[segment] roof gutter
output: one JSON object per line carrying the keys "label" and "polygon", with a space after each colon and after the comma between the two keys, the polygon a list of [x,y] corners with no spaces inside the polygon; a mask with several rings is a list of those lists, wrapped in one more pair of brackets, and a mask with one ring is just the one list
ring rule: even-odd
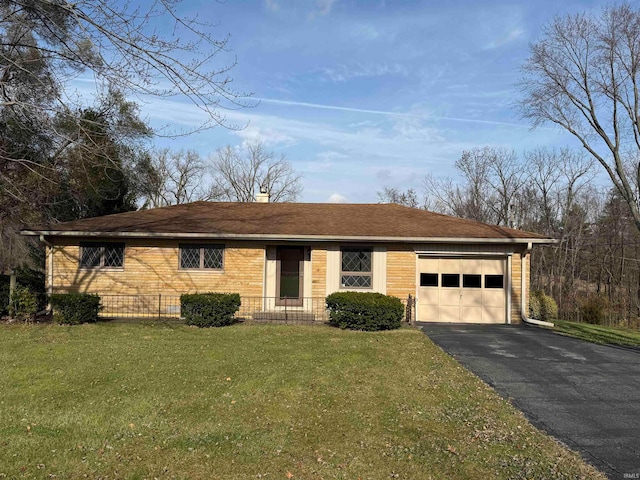
{"label": "roof gutter", "polygon": [[526,277],[525,273],[526,269],[526,259],[527,255],[530,255],[532,248],[532,243],[528,243],[525,251],[521,255],[521,317],[524,323],[528,325],[534,325],[540,327],[554,328],[554,323],[529,318],[526,306]]}
{"label": "roof gutter", "polygon": [[559,243],[556,239],[538,238],[499,238],[493,237],[489,238],[475,237],[396,237],[309,235],[258,234],[201,233],[175,233],[163,232],[159,233],[141,232],[100,232],[45,230],[22,230],[20,234],[28,236],[39,236],[86,237],[144,238],[211,239],[256,240],[285,241],[310,241],[325,242],[348,241],[373,242],[391,242],[414,243],[434,242],[449,243],[497,243],[501,244],[510,243],[517,244],[528,243],[544,244]]}

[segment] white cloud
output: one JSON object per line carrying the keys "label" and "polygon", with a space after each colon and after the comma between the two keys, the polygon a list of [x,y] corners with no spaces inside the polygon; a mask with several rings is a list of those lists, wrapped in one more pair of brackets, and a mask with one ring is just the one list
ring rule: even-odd
{"label": "white cloud", "polygon": [[299,162],[298,165],[303,172],[316,173],[329,172],[336,167],[336,162],[344,161],[348,161],[349,156],[336,151],[325,151],[316,155],[316,160],[311,161]]}
{"label": "white cloud", "polygon": [[387,64],[359,64],[353,65],[347,65],[341,64],[331,68],[325,68],[320,71],[327,79],[335,83],[343,83],[354,79],[363,78],[372,78],[386,76],[397,76],[406,77],[410,74],[407,68],[397,63]]}
{"label": "white cloud", "polygon": [[410,140],[422,140],[434,142],[442,142],[445,140],[437,128],[429,127],[425,126],[422,119],[410,117],[400,117],[395,120],[393,130],[400,138]]}
{"label": "white cloud", "polygon": [[498,48],[508,44],[518,39],[523,36],[525,32],[524,28],[518,26],[510,30],[505,34],[497,38],[496,38],[484,45],[483,49],[487,50],[492,49]]}
{"label": "white cloud", "polygon": [[330,195],[328,199],[328,203],[346,203],[348,202],[348,198],[338,193],[334,193]]}
{"label": "white cloud", "polygon": [[251,123],[245,128],[234,132],[235,135],[243,139],[244,143],[263,143],[268,146],[287,144],[291,145],[295,143],[295,140],[290,136],[274,128],[266,126],[261,126]]}

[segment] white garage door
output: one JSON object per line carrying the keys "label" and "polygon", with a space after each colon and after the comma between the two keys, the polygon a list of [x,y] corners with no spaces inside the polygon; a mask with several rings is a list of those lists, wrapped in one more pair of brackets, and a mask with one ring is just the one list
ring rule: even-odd
{"label": "white garage door", "polygon": [[418,257],[417,321],[485,323],[506,323],[506,289],[507,285],[506,266],[506,258],[450,258]]}

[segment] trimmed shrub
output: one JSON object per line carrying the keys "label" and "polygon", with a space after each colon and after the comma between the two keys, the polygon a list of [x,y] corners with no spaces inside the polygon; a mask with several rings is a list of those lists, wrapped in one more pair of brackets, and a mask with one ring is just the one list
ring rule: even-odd
{"label": "trimmed shrub", "polygon": [[551,321],[558,318],[558,308],[554,299],[550,296],[541,291],[533,291],[530,296],[529,303],[529,313],[530,317],[536,319],[544,321]]}
{"label": "trimmed shrub", "polygon": [[541,318],[541,304],[539,295],[540,291],[532,291],[530,295],[529,302],[529,314],[530,318],[540,320]]}
{"label": "trimmed shrub", "polygon": [[541,314],[542,320],[546,321],[550,321],[558,319],[558,308],[557,304],[554,299],[550,296],[543,293],[540,298],[541,308]]}
{"label": "trimmed shrub", "polygon": [[218,327],[230,325],[234,322],[234,315],[239,309],[241,304],[240,295],[237,293],[198,293],[194,294],[184,294],[180,296],[181,308],[181,316],[185,318],[186,324],[201,327]]}
{"label": "trimmed shrub", "polygon": [[39,269],[23,266],[15,269],[17,283],[26,287],[33,293],[36,299],[37,307],[38,311],[46,309],[47,303],[47,294],[45,290],[45,273]]}
{"label": "trimmed shrub", "polygon": [[16,285],[15,289],[11,295],[9,306],[9,315],[14,318],[20,320],[32,320],[37,312],[37,300],[35,294],[27,287],[20,285]]}
{"label": "trimmed shrub", "polygon": [[609,300],[605,295],[599,294],[593,294],[586,297],[580,304],[579,309],[582,321],[593,324],[600,324],[604,323],[605,317],[609,307]]}
{"label": "trimmed shrub", "polygon": [[326,297],[326,304],[329,311],[329,324],[344,329],[374,331],[395,329],[400,328],[404,312],[404,307],[401,301],[396,297],[370,292],[336,292]]}
{"label": "trimmed shrub", "polygon": [[78,293],[67,293],[65,294],[55,294],[51,295],[50,300],[54,313],[53,319],[58,323],[74,325],[85,323],[95,323],[98,319],[98,314],[102,307],[100,303],[101,300],[98,294]]}

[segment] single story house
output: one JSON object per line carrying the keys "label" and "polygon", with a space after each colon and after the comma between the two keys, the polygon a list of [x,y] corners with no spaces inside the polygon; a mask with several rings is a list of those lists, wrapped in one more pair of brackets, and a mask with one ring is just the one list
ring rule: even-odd
{"label": "single story house", "polygon": [[325,295],[344,290],[377,292],[415,301],[415,318],[419,321],[501,323],[520,323],[527,309],[530,252],[534,244],[549,243],[554,241],[538,234],[477,222],[393,204],[270,203],[263,198],[253,203],[199,202],[85,219],[24,230],[24,235],[37,235],[46,245],[46,278],[49,293],[86,292],[130,298],[147,296],[153,298],[197,292],[238,292],[245,302],[251,300],[254,312],[307,311],[323,307]]}

